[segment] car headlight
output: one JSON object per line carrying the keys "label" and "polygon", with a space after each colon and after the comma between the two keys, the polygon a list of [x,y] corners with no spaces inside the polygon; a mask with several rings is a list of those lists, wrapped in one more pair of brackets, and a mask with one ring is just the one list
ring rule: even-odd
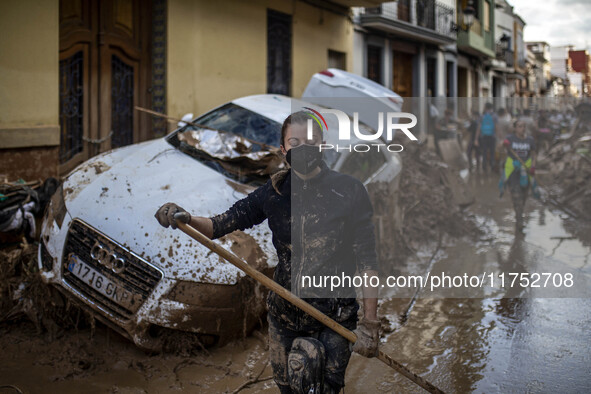
{"label": "car headlight", "polygon": [[41,258],[41,262],[42,266],[45,271],[51,271],[53,268],[54,259],[48,251],[44,241],[42,239],[40,243]]}
{"label": "car headlight", "polygon": [[65,203],[64,198],[63,184],[61,184],[53,195],[51,199],[51,203],[49,209],[53,210],[52,211],[53,217],[59,228],[61,228],[64,219],[67,211]]}

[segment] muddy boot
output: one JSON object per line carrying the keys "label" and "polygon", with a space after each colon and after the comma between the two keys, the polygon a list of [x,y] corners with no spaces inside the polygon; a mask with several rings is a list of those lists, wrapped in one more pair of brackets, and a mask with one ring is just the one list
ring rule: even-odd
{"label": "muddy boot", "polygon": [[299,337],[294,340],[288,358],[288,374],[292,391],[296,394],[320,394],[324,392],[323,387],[324,383],[325,351],[324,345],[319,340],[309,337]]}
{"label": "muddy boot", "polygon": [[329,385],[325,383],[322,394],[337,394],[341,391],[340,389],[336,389]]}
{"label": "muddy boot", "polygon": [[516,217],[516,226],[515,224],[516,233],[523,233],[524,226],[523,222],[523,218],[521,215],[520,217]]}
{"label": "muddy boot", "polygon": [[518,185],[512,185],[510,188],[512,202],[515,214],[515,228],[517,233],[521,233],[524,227],[523,213],[524,211],[524,203],[525,201],[523,192],[524,192],[523,188]]}

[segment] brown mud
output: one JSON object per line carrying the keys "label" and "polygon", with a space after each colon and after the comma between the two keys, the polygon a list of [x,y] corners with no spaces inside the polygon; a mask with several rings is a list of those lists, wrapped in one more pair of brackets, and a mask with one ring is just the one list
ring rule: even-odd
{"label": "brown mud", "polygon": [[[58,340],[50,341],[37,334],[35,327],[28,322],[23,321],[17,326],[1,326],[0,349],[3,355],[0,362],[0,385],[13,385],[25,393],[57,392],[66,393],[155,393],[176,392],[213,393],[232,392],[263,371],[255,388],[243,390],[244,393],[261,392],[266,386],[269,392],[274,392],[273,383],[268,379],[271,373],[263,343],[254,337],[227,345],[223,348],[194,354],[190,357],[169,354],[149,355],[136,348],[133,344],[104,326],[98,326],[92,335],[89,329],[70,331]],[[2,393],[15,392],[4,389]]]}
{"label": "brown mud", "polygon": [[[205,350],[187,345],[186,338],[176,337],[176,348],[160,354],[149,354],[140,350],[130,341],[94,320],[47,289],[36,277],[36,246],[24,243],[16,248],[0,250],[0,393],[18,392],[12,386],[26,393],[49,392],[74,393],[149,393],[172,392],[220,393],[278,393],[270,374],[266,328],[255,330],[252,336]],[[383,349],[395,359],[447,392],[591,392],[591,380],[589,372],[591,308],[590,298],[506,298],[485,294],[477,297],[435,298],[421,292],[410,309],[410,298],[392,297],[380,300],[379,316],[390,326],[382,340]],[[523,236],[515,237],[512,208],[509,198],[498,200],[496,176],[476,175],[469,180],[477,202],[463,211],[455,204],[437,166],[435,157],[428,152],[415,153],[404,158],[406,166],[415,165],[412,173],[404,173],[401,179],[400,207],[404,215],[404,232],[396,243],[397,250],[410,256],[425,243],[436,242],[442,231],[448,239],[456,239],[444,247],[444,254],[435,256],[433,271],[445,269],[452,263],[467,271],[473,266],[486,265],[489,269],[527,266],[533,269],[548,261],[567,267],[578,277],[591,277],[591,242],[588,222],[574,221],[562,212],[531,199],[526,203],[526,230]],[[345,393],[375,393],[424,392],[418,387],[377,360],[369,360],[353,354],[346,376]],[[234,238],[233,252],[248,258],[256,266],[257,253],[252,254],[240,246],[247,239]],[[402,269],[423,275],[425,266],[409,263]],[[474,231],[476,236],[462,237]],[[401,319],[408,310],[407,320]]]}
{"label": "brown mud", "polygon": [[23,238],[21,245],[0,250],[0,323],[19,322],[24,316],[33,324],[39,334],[45,333],[49,339],[54,339],[66,330],[87,324],[89,320],[88,314],[67,301],[54,289],[44,284],[38,274],[37,261],[37,245],[29,243]]}
{"label": "brown mud", "polygon": [[449,180],[456,176],[458,171],[450,168],[441,161],[434,151],[425,149],[419,145],[407,145],[401,156],[403,163],[403,169],[399,177],[400,181],[398,192],[398,207],[400,218],[398,227],[399,231],[388,246],[396,251],[394,264],[402,264],[410,256],[416,255],[417,251],[423,246],[430,243],[436,243],[440,237],[456,238],[470,235],[475,239],[482,233],[474,221],[471,213],[457,203]]}

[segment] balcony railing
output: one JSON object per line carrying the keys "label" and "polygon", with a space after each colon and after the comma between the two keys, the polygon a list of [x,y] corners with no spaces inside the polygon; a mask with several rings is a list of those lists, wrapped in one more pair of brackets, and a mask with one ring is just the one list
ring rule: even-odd
{"label": "balcony railing", "polygon": [[496,48],[496,57],[498,60],[505,61],[507,67],[514,67],[514,52],[511,50],[503,50],[501,45],[497,43]]}
{"label": "balcony railing", "polygon": [[456,39],[456,32],[451,30],[452,23],[455,19],[455,9],[444,5],[437,2],[435,2],[435,13],[436,23],[435,30],[440,34],[452,38]]}
{"label": "balcony railing", "polygon": [[394,21],[400,21],[431,30],[440,35],[450,38],[455,39],[456,33],[451,30],[452,21],[455,21],[455,10],[434,0],[399,0],[395,2],[387,2],[377,7],[365,8],[362,15],[373,16],[377,16]]}

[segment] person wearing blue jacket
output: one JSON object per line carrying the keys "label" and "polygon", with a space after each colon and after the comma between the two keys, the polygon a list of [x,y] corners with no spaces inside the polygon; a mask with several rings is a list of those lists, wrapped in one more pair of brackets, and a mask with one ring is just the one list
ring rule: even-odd
{"label": "person wearing blue jacket", "polygon": [[498,119],[494,111],[494,107],[492,103],[486,103],[485,105],[484,112],[481,117],[476,134],[475,144],[479,146],[482,157],[482,162],[483,170],[488,171],[488,169],[493,170],[495,167],[495,160],[496,140]]}

